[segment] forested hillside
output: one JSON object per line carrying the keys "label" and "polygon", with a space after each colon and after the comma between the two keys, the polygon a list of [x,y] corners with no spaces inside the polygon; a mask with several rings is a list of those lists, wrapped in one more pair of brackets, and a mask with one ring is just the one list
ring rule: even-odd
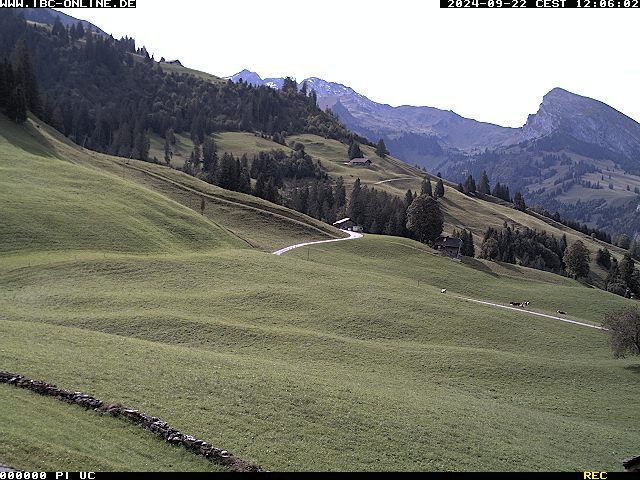
{"label": "forested hillside", "polygon": [[[295,82],[289,80],[281,92],[267,87],[255,87],[242,83],[225,82],[219,83],[208,82],[193,75],[166,72],[143,48],[137,48],[133,38],[116,39],[86,31],[80,22],[75,26],[65,27],[58,21],[51,27],[29,25],[24,19],[7,9],[0,12],[0,58],[14,59],[27,53],[31,56],[40,93],[38,101],[33,95],[32,111],[78,144],[97,151],[145,160],[149,159],[149,134],[157,134],[164,138],[168,131],[183,132],[202,143],[207,135],[217,131],[258,131],[278,139],[290,134],[311,133],[348,142],[353,136],[335,117],[317,108],[314,92],[298,91]],[[27,47],[21,51],[15,47],[22,43]]]}

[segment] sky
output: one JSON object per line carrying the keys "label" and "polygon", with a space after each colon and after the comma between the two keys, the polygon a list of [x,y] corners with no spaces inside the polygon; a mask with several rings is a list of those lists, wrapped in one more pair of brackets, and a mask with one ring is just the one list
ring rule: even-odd
{"label": "sky", "polygon": [[220,76],[230,76],[246,68],[266,77],[290,76],[299,80],[313,76],[347,85],[374,101],[393,105],[425,105],[453,111],[465,117],[512,127],[523,126],[528,115],[536,112],[545,93],[555,87],[600,100],[640,122],[640,59],[636,49],[640,42],[640,9],[439,9],[439,0],[326,0],[311,2],[300,0],[179,0],[137,0],[137,9],[61,9],[64,13],[90,21],[115,37],[131,36],[157,58],[178,59],[186,66]]}

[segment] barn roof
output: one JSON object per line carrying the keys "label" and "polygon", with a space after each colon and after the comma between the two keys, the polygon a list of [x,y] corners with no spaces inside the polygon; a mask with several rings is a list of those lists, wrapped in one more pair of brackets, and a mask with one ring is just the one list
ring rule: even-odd
{"label": "barn roof", "polygon": [[457,248],[461,247],[463,242],[460,238],[454,237],[450,237],[446,236],[448,237],[440,237],[436,240],[435,245],[437,246],[453,248]]}
{"label": "barn roof", "polygon": [[355,164],[360,164],[371,163],[371,161],[367,158],[355,158],[351,160],[350,163]]}

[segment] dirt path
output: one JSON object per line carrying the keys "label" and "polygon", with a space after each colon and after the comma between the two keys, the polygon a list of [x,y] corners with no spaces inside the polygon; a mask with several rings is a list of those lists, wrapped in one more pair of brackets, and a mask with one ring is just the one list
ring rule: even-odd
{"label": "dirt path", "polygon": [[606,331],[607,329],[599,326],[580,322],[564,318],[546,314],[531,311],[520,308],[503,305],[469,298],[460,296],[455,297],[463,300],[485,305],[519,312],[551,319],[563,322],[568,323],[599,330]]}
{"label": "dirt path", "polygon": [[[532,311],[516,307],[503,305],[456,295],[454,297],[462,300],[489,306],[518,312],[550,319],[580,326],[604,331],[608,331],[605,327],[598,326],[547,314]],[[358,239],[364,236],[360,233],[344,231],[350,235],[348,238],[335,239],[298,244],[283,248],[273,253],[274,255],[279,256],[294,249],[312,245],[337,242]]]}
{"label": "dirt path", "polygon": [[349,231],[344,230],[344,232],[349,234],[349,237],[345,238],[334,239],[321,241],[310,242],[289,246],[274,252],[273,251],[273,255],[280,256],[289,251],[299,248],[312,245],[320,244],[337,242],[358,239],[363,237],[363,234],[355,232]]}
{"label": "dirt path", "polygon": [[411,180],[415,178],[416,177],[402,177],[400,178],[395,178],[381,181],[374,183],[374,185],[378,185],[392,182],[406,180]]}

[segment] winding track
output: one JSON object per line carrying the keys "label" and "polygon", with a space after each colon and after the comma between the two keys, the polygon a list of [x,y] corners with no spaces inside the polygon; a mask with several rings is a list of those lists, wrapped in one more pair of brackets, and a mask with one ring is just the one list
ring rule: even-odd
{"label": "winding track", "polygon": [[[514,307],[479,300],[461,296],[455,296],[455,298],[488,306],[505,309],[527,314],[546,318],[567,323],[599,330],[603,331],[607,331],[607,329],[603,327],[571,320],[564,318]],[[303,247],[312,245],[359,239],[363,237],[363,234],[355,232],[342,230],[350,235],[346,238],[335,239],[298,244],[283,248],[273,253],[273,255],[280,256],[292,250]]]}
{"label": "winding track", "polygon": [[273,251],[273,255],[280,256],[289,251],[299,248],[312,245],[320,244],[337,242],[358,239],[363,237],[363,234],[355,232],[343,230],[344,232],[349,234],[349,237],[345,238],[334,239],[321,241],[310,242],[289,246],[274,252]]}

